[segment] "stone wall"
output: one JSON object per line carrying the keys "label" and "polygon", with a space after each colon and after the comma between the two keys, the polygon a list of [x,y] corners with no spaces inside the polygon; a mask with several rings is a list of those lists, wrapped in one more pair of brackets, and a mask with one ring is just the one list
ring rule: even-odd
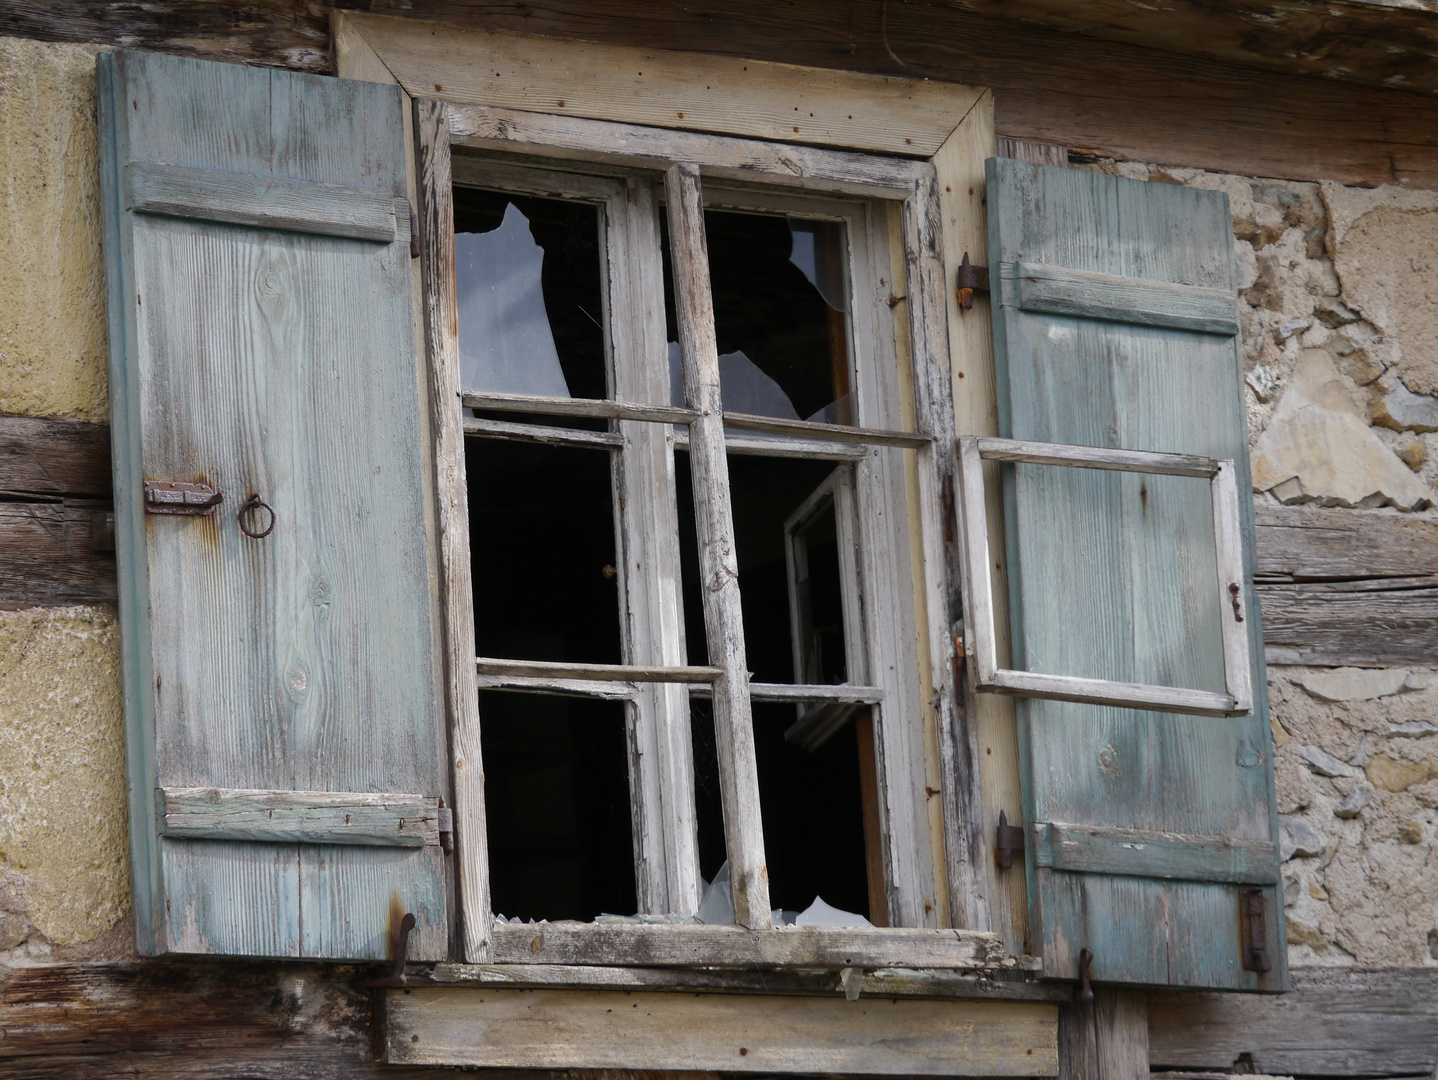
{"label": "stone wall", "polygon": [[[1077,167],[1135,178],[1225,191],[1231,201],[1243,302],[1241,306],[1255,499],[1291,504],[1362,508],[1434,518],[1438,472],[1438,193],[1267,180],[1101,159],[1078,163]],[[1291,962],[1295,965],[1438,965],[1438,673],[1435,669],[1309,668],[1269,665],[1269,682]]]}
{"label": "stone wall", "polygon": [[[1260,499],[1433,515],[1433,487],[1438,481],[1438,194],[1283,182],[1093,160],[1078,166],[1142,179],[1224,189],[1232,202],[1242,284],[1249,414]],[[1292,961],[1296,964],[1438,964],[1438,672],[1271,668],[1270,675]],[[121,958],[130,952],[123,743],[115,618],[109,609],[71,608],[0,612],[0,963]],[[0,414],[107,420],[92,48],[0,39],[0,251]]]}

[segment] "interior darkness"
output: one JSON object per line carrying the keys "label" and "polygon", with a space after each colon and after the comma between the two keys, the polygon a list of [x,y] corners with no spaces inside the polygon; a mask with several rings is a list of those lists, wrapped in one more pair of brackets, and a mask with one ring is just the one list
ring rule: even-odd
{"label": "interior darkness", "polygon": [[[795,720],[794,707],[787,704],[757,703],[752,706],[763,831],[772,907],[800,913],[818,896],[839,909],[870,917],[863,828],[863,811],[854,726],[846,727],[811,754],[784,740],[784,732]],[[696,775],[696,808],[701,868],[704,879],[712,881],[726,857],[711,702],[695,698],[690,708]]]}
{"label": "interior darkness", "polygon": [[572,397],[602,399],[608,397],[603,321],[604,313],[601,274],[604,263],[600,243],[597,207],[592,204],[457,187],[453,188],[455,233],[488,233],[500,227],[507,206],[513,204],[528,221],[530,233],[544,252],[541,277],[544,302],[564,377]]}
{"label": "interior darkness", "polygon": [[[849,394],[847,317],[832,307],[791,258],[795,243],[788,218],[780,215],[708,210],[704,214],[718,354],[741,352],[786,393],[799,419],[807,419]],[[678,341],[667,223],[661,220],[666,293],[666,322],[669,342]],[[805,224],[831,238],[825,248],[830,261],[843,258],[842,226],[818,222]],[[844,423],[852,422],[847,413],[831,419]]]}
{"label": "interior darkness", "polygon": [[[483,691],[480,704],[494,910],[510,917],[588,920],[601,913],[634,913],[636,904],[624,710],[619,702]],[[477,649],[480,656],[608,663],[621,662],[609,453],[471,437],[466,447]]]}
{"label": "interior darkness", "polygon": [[633,914],[637,907],[632,840],[624,707],[621,702],[482,690],[479,702],[493,910],[509,918],[589,921],[601,913]]}

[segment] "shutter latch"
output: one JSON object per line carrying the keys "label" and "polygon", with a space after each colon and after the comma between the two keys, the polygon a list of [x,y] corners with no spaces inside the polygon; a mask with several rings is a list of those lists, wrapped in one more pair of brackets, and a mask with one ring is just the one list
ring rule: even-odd
{"label": "shutter latch", "polygon": [[1024,831],[1022,826],[1008,825],[1006,812],[1001,809],[996,833],[995,857],[997,866],[1002,869],[1010,869],[1013,864],[1013,856],[1015,852],[1023,852],[1025,845]]}
{"label": "shutter latch", "polygon": [[408,983],[405,971],[409,941],[409,935],[416,925],[416,917],[411,913],[405,913],[399,924],[394,927],[391,940],[391,951],[394,957],[394,966],[391,975],[359,981],[354,985],[358,988],[403,987]]}
{"label": "shutter latch", "polygon": [[956,276],[956,293],[959,303],[963,309],[968,310],[973,307],[973,295],[975,291],[987,293],[990,291],[989,272],[988,267],[970,264],[968,252],[964,252]]}
{"label": "shutter latch", "polygon": [[1268,972],[1271,967],[1267,943],[1264,891],[1262,887],[1250,886],[1240,890],[1240,924],[1241,928],[1242,964],[1244,970],[1256,972]]}
{"label": "shutter latch", "polygon": [[453,838],[453,809],[445,805],[442,797],[438,801],[438,832],[441,849],[445,855],[452,854],[454,849]]}
{"label": "shutter latch", "polygon": [[174,482],[146,480],[144,484],[145,508],[148,513],[202,516],[210,514],[223,500],[223,495],[206,483]]}

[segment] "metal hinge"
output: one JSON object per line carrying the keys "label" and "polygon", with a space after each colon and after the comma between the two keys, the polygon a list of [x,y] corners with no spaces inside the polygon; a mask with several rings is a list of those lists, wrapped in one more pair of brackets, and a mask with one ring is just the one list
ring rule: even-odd
{"label": "metal hinge", "polygon": [[1266,910],[1263,887],[1249,886],[1240,890],[1240,925],[1241,929],[1242,965],[1244,970],[1263,973],[1271,970],[1271,962],[1268,952],[1266,925]]}
{"label": "metal hinge", "polygon": [[223,495],[205,483],[173,482],[146,480],[144,484],[144,494],[145,508],[148,513],[204,516],[210,514],[223,500]]}
{"label": "metal hinge", "polygon": [[990,291],[989,272],[988,267],[970,264],[968,252],[964,252],[961,263],[957,269],[955,289],[959,304],[966,310],[971,309],[973,304],[973,295],[975,291],[987,293]]}
{"label": "metal hinge", "polygon": [[410,255],[412,259],[420,257],[421,247],[418,214],[412,206],[409,211],[410,239]]}
{"label": "metal hinge", "polygon": [[1010,869],[1013,864],[1013,856],[1015,852],[1023,852],[1025,845],[1024,830],[1022,826],[1013,826],[1008,824],[1006,812],[1001,810],[996,833],[995,858],[997,866],[1002,869]]}
{"label": "metal hinge", "polygon": [[453,838],[453,809],[445,805],[441,797],[438,803],[438,832],[441,849],[447,855],[452,854],[454,849]]}

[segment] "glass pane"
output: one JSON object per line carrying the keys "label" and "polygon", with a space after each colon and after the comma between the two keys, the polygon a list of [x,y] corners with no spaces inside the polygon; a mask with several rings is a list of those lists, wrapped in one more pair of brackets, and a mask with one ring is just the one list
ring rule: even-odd
{"label": "glass pane", "polygon": [[493,910],[509,919],[592,919],[601,914],[634,914],[637,905],[623,702],[483,690],[480,694],[481,734]]}
{"label": "glass pane", "polygon": [[609,453],[470,437],[466,451],[476,642],[480,656],[600,663],[621,663],[616,550]]}
{"label": "glass pane", "polygon": [[[832,500],[810,498],[836,471],[833,462],[729,454],[728,462],[747,658],[754,682],[846,682],[847,663],[838,549]],[[689,663],[708,663],[694,521],[692,483],[687,452],[676,452],[676,481],[680,524],[682,587]],[[807,551],[807,573],[800,578],[793,548]],[[797,642],[791,612],[791,596],[798,600],[800,620]],[[817,666],[807,672],[802,669],[812,659]],[[790,521],[808,503],[805,513]]]}
{"label": "glass pane", "polygon": [[[848,308],[847,240],[843,223],[708,209],[705,219],[723,402],[726,411],[819,422],[851,424],[850,373],[852,365]],[[670,276],[665,273],[672,403],[683,404],[683,384]],[[667,270],[670,256],[666,231],[663,247]]]}
{"label": "glass pane", "polygon": [[607,398],[601,249],[598,206],[585,203],[515,195],[458,187],[455,191],[455,250],[462,388],[467,390],[578,398]]}

